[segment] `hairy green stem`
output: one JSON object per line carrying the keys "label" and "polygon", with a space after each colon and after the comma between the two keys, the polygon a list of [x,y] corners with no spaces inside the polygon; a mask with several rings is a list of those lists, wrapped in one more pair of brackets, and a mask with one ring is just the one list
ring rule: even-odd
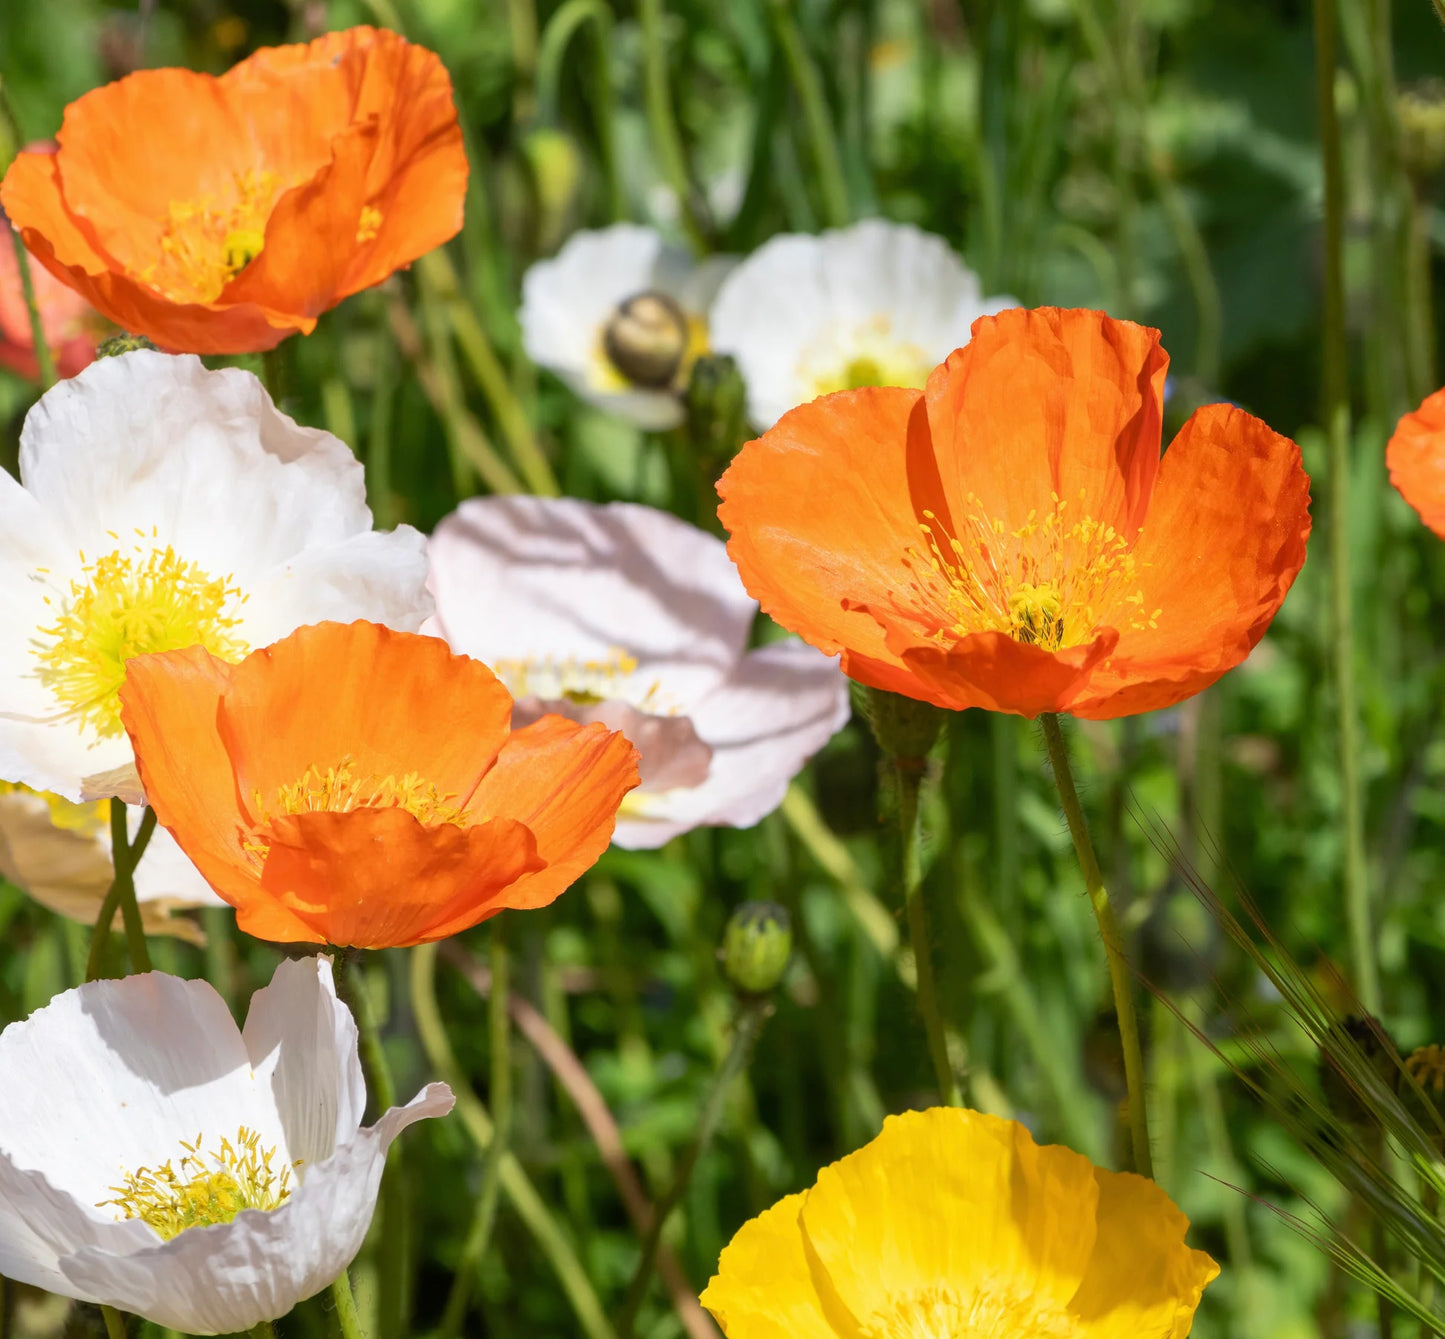
{"label": "hairy green stem", "polygon": [[669,63],[662,30],[664,19],[663,0],[639,0],[638,7],[644,50],[644,103],[653,145],[663,177],[677,197],[681,222],[696,247],[706,249],[711,228],[703,202],[690,177],[682,142],[675,117],[669,80]]}
{"label": "hairy green stem", "polygon": [[769,0],[768,11],[792,81],[800,102],[822,194],[825,220],[830,227],[841,228],[851,222],[851,210],[837,141],[818,70],[807,50],[793,12],[792,0]]}
{"label": "hairy green stem", "polygon": [[896,779],[903,891],[916,974],[918,1006],[927,1037],[928,1047],[942,1104],[949,1106],[960,1105],[960,1095],[948,1054],[946,1034],[938,1000],[932,962],[932,948],[923,893],[918,806],[924,770],[921,760],[894,758],[893,765]]}
{"label": "hairy green stem", "polygon": [[[587,1274],[572,1245],[515,1156],[509,1151],[501,1159],[500,1176],[501,1188],[558,1277],[586,1339],[618,1339]],[[438,1007],[435,992],[436,944],[425,944],[411,950],[411,1000],[417,1031],[429,1063],[455,1093],[457,1115],[483,1155],[493,1141],[492,1119],[473,1089],[453,1050]]]}
{"label": "hairy green stem", "polygon": [[680,1158],[671,1184],[655,1206],[640,1258],[627,1292],[617,1325],[619,1339],[630,1339],[653,1272],[666,1221],[683,1198],[699,1158],[710,1142],[722,1113],[724,1102],[734,1082],[744,1071],[766,1020],[774,1010],[768,997],[747,997],[741,1003],[731,1045],[715,1075],[704,1102],[695,1133]]}
{"label": "hairy green stem", "polygon": [[1128,1093],[1128,1114],[1135,1171],[1152,1178],[1153,1173],[1145,1089],[1145,1074],[1132,979],[1119,927],[1110,901],[1077,792],[1058,716],[1054,713],[1042,713],[1040,720],[1055,781],[1106,953],[1122,1049]]}
{"label": "hairy green stem", "polygon": [[1350,409],[1348,395],[1343,246],[1344,190],[1340,125],[1335,100],[1337,20],[1334,0],[1314,0],[1317,99],[1324,177],[1324,304],[1322,331],[1323,411],[1329,449],[1330,555],[1333,590],[1333,644],[1344,847],[1343,879],[1355,991],[1368,1012],[1379,1013],[1381,998],[1364,843],[1363,796],[1358,737],[1358,713],[1354,658],[1351,556],[1348,526],[1350,479]]}
{"label": "hairy green stem", "polygon": [[396,1105],[396,1089],[381,1039],[378,1021],[363,976],[363,968],[359,956],[354,960],[340,951],[334,959],[334,972],[338,993],[351,1010],[358,1029],[360,1055],[370,1099],[378,1115]]}
{"label": "hairy green stem", "polygon": [[335,1314],[342,1339],[366,1339],[347,1270],[343,1270],[331,1286],[330,1290],[335,1306]]}
{"label": "hairy green stem", "polygon": [[12,234],[13,248],[30,325],[38,375],[43,389],[48,389],[55,384],[58,378],[54,356],[45,333],[36,293],[29,255],[18,233]]}
{"label": "hairy green stem", "polygon": [[276,1332],[273,1322],[264,1319],[247,1332],[251,1339],[277,1339]]}
{"label": "hairy green stem", "polygon": [[451,1339],[461,1332],[473,1278],[485,1257],[496,1215],[503,1161],[509,1150],[513,1108],[512,1085],[511,1026],[508,1005],[510,965],[503,917],[494,919],[490,958],[491,988],[488,1003],[490,1058],[490,1098],[493,1123],[492,1137],[484,1157],[482,1180],[474,1214],[438,1331],[438,1339]]}
{"label": "hairy green stem", "polygon": [[[142,972],[152,970],[134,891],[133,873],[148,845],[156,825],[155,812],[147,806],[133,843],[129,840],[124,803],[116,798],[111,800],[112,859],[114,871],[113,881],[100,908],[92,935],[86,966],[86,982],[99,979],[104,949],[117,908],[125,908],[123,915],[133,971]],[[136,930],[132,934],[132,916]]]}
{"label": "hairy green stem", "polygon": [[126,1330],[124,1318],[121,1312],[116,1308],[103,1304],[100,1307],[108,1339],[126,1339]]}

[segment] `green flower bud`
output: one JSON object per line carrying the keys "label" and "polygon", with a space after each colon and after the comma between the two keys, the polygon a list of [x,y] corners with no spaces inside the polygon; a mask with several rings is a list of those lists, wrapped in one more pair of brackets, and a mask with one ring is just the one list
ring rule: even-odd
{"label": "green flower bud", "polygon": [[538,214],[537,220],[540,249],[547,250],[566,232],[575,212],[583,175],[583,160],[573,139],[562,131],[540,126],[528,132],[522,140],[521,148],[531,175]]}
{"label": "green flower bud", "polygon": [[630,297],[619,305],[604,330],[603,341],[606,353],[619,372],[635,385],[649,389],[669,389],[681,366],[688,349],[690,333],[687,317],[677,302],[665,293],[649,289]]}
{"label": "green flower bud", "polygon": [[945,710],[932,704],[876,688],[867,688],[854,697],[855,707],[859,707],[869,722],[880,748],[888,758],[909,762],[923,762],[941,733],[947,717]]}
{"label": "green flower bud", "polygon": [[738,907],[729,920],[725,933],[722,955],[726,974],[737,989],[744,994],[759,995],[772,991],[781,979],[791,955],[792,939],[789,915],[785,908],[770,902],[750,901]]}
{"label": "green flower bud", "polygon": [[125,333],[120,333],[107,338],[98,345],[96,351],[97,358],[113,357],[139,350],[156,351],[156,345],[144,336]]}
{"label": "green flower bud", "polygon": [[691,371],[685,395],[685,402],[689,439],[694,449],[707,458],[723,461],[731,458],[749,434],[745,424],[746,387],[734,359],[726,354],[708,354],[697,359]]}

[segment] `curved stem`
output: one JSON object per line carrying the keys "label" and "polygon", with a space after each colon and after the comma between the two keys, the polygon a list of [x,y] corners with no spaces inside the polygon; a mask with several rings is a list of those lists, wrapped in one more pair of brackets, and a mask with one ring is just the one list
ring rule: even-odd
{"label": "curved stem", "polygon": [[724,1102],[734,1081],[745,1069],[757,1039],[773,1007],[767,997],[748,997],[741,1005],[731,1046],[715,1075],[706,1097],[695,1134],[680,1159],[671,1184],[655,1206],[651,1223],[643,1243],[641,1257],[630,1284],[617,1325],[620,1339],[629,1339],[650,1281],[666,1221],[685,1194],[698,1160],[710,1141],[722,1112]]}
{"label": "curved stem", "polygon": [[[130,843],[124,803],[113,797],[111,805],[112,857],[114,872],[112,884],[98,912],[86,964],[86,982],[97,980],[100,974],[105,945],[117,909],[125,905],[130,909],[123,914],[134,971],[141,972],[152,970],[135,896],[133,878],[135,870],[148,845],[156,825],[156,814],[148,806],[144,813],[134,842]],[[131,932],[132,913],[139,933],[137,938]]]}
{"label": "curved stem", "polygon": [[13,248],[30,325],[39,381],[43,389],[48,389],[56,383],[58,376],[54,356],[46,337],[34,285],[34,278],[27,250],[19,234],[12,231]]}
{"label": "curved stem", "polygon": [[103,1304],[100,1308],[105,1326],[108,1339],[126,1339],[126,1331],[124,1318],[121,1312],[113,1307]]}
{"label": "curved stem", "polygon": [[508,1011],[509,961],[503,917],[494,919],[490,959],[492,989],[488,1003],[490,1058],[490,1097],[493,1120],[492,1138],[485,1154],[481,1186],[473,1219],[447,1301],[438,1332],[439,1339],[450,1339],[461,1331],[473,1279],[485,1256],[496,1214],[502,1161],[509,1149],[512,1114],[512,1062],[510,1041],[511,1025]]}
{"label": "curved stem", "polygon": [[896,758],[892,761],[897,782],[903,889],[916,972],[918,1006],[925,1027],[930,1055],[942,1103],[949,1106],[960,1105],[960,1096],[948,1055],[946,1037],[935,985],[925,903],[923,899],[918,804],[924,769],[918,760]]}
{"label": "curved stem", "polygon": [[1378,1013],[1381,1003],[1364,847],[1364,825],[1354,660],[1351,558],[1348,526],[1350,413],[1347,378],[1347,343],[1343,267],[1344,187],[1340,126],[1335,100],[1337,17],[1334,0],[1314,0],[1317,99],[1324,174],[1323,410],[1329,448],[1330,554],[1332,577],[1333,646],[1344,836],[1344,886],[1355,989],[1367,1012]]}
{"label": "curved stem", "polygon": [[806,48],[792,10],[792,0],[769,0],[768,10],[792,81],[800,101],[823,197],[825,219],[829,226],[840,228],[851,222],[851,210],[836,137],[817,68]]}
{"label": "curved stem", "polygon": [[335,1305],[335,1313],[342,1339],[366,1339],[347,1271],[343,1270],[331,1286],[331,1292]]}
{"label": "curved stem", "polygon": [[350,1008],[358,1029],[360,1054],[370,1098],[377,1115],[396,1105],[395,1087],[380,1035],[379,1027],[363,977],[359,956],[354,960],[340,951],[334,961],[334,974],[339,995]]}
{"label": "curved stem", "polygon": [[1123,1055],[1128,1094],[1128,1112],[1135,1171],[1152,1178],[1153,1174],[1145,1093],[1145,1075],[1132,987],[1133,983],[1121,936],[1080,803],[1058,717],[1053,713],[1042,713],[1040,720],[1053,773],[1107,958]]}
{"label": "curved stem", "polygon": [[669,65],[663,37],[663,0],[639,0],[638,8],[644,46],[644,97],[646,114],[662,174],[678,200],[680,218],[694,245],[705,250],[710,228],[697,192],[692,184],[673,108],[668,76]]}
{"label": "curved stem", "polygon": [[[501,1160],[500,1175],[501,1188],[553,1268],[587,1339],[617,1339],[585,1270],[570,1243],[514,1154],[508,1151]],[[411,996],[416,1028],[428,1061],[455,1094],[457,1114],[480,1151],[485,1153],[492,1141],[493,1127],[489,1113],[476,1095],[451,1046],[435,997],[435,965],[438,947],[435,943],[422,945],[411,951]]]}

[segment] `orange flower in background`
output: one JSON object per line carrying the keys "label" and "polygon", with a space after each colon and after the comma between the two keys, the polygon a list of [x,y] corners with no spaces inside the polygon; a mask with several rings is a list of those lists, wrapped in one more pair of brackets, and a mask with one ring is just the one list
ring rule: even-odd
{"label": "orange flower in background", "polygon": [[231,354],[269,349],[295,331],[310,333],[319,314],[451,238],[461,227],[468,167],[447,72],[435,54],[388,32],[359,27],[294,46],[262,49],[218,78],[182,69],[146,70],[90,92],[66,108],[56,153],[20,153],[0,186],[0,201],[36,259],[118,325],[172,351]]}
{"label": "orange flower in background", "polygon": [[1387,446],[1387,464],[1392,484],[1434,533],[1445,539],[1445,390],[1439,390],[1427,397],[1417,410],[1401,418]]}
{"label": "orange flower in background", "polygon": [[825,396],[789,412],[763,437],[746,445],[718,485],[730,550],[748,590],[777,621],[827,653],[841,652],[844,672],[865,684],[952,709],[980,707],[1026,715],[1057,711],[1100,720],[1165,707],[1198,692],[1243,660],[1267,629],[1305,559],[1310,485],[1297,446],[1245,412],[1223,404],[1197,410],[1161,458],[1162,390],[1168,361],[1156,332],[1094,311],[1012,309],[974,323],[972,340],[933,371],[924,390],[873,388]]}
{"label": "orange flower in background", "polygon": [[[93,361],[103,324],[97,312],[77,293],[58,280],[32,258],[29,266],[42,324],[60,376],[69,378]],[[32,380],[39,376],[29,312],[25,299],[15,252],[16,241],[12,231],[0,217],[0,364]]]}
{"label": "orange flower in background", "polygon": [[158,817],[221,897],[237,908],[239,928],[261,939],[375,948],[412,945],[447,937],[505,909],[547,905],[593,864],[609,843],[621,799],[638,783],[637,752],[619,733],[550,716],[511,732],[512,698],[484,664],[452,653],[442,640],[359,622],[311,624],[232,666],[197,647],[131,659],[120,700],[142,782]]}

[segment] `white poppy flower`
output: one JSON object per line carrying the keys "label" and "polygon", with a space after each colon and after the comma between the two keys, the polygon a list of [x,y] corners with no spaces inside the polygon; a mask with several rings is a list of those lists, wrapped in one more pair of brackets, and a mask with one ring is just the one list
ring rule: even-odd
{"label": "white poppy flower", "polygon": [[99,361],[46,393],[29,414],[20,437],[20,483],[0,470],[0,777],[77,800],[115,794],[136,798],[124,781],[134,760],[119,718],[118,691],[129,656],[198,644],[234,660],[310,622],[364,618],[414,632],[427,614],[424,537],[410,527],[376,534],[365,500],[363,469],[346,445],[326,432],[299,426],[275,408],[257,377],[240,370],[207,371],[196,357],[141,351]]}
{"label": "white poppy flower", "polygon": [[0,1038],[0,1274],[64,1296],[113,1306],[189,1334],[237,1333],[278,1317],[331,1283],[356,1256],[371,1221],[388,1147],[406,1125],[450,1111],[454,1098],[445,1084],[431,1084],[405,1107],[391,1108],[371,1127],[361,1128],[365,1096],[354,1021],[335,996],[328,958],[283,961],[269,986],[255,994],[242,1032],[211,985],[158,973],[99,981],[65,992]]}
{"label": "white poppy flower", "polygon": [[822,394],[873,385],[922,386],[931,370],[956,348],[968,343],[973,320],[1018,304],[1010,297],[983,298],[976,274],[966,268],[944,240],[909,225],[869,220],[818,235],[788,234],[772,238],[733,269],[720,288],[709,316],[713,348],[735,357],[748,389],[749,418],[760,431],[771,427],[785,412]]}
{"label": "white poppy flower", "polygon": [[[92,926],[113,879],[109,806],[105,801],[77,804],[53,794],[36,792],[26,787],[0,782],[0,874],[48,909]],[[135,888],[145,928],[148,934],[168,934],[199,943],[202,934],[193,920],[171,914],[185,908],[224,905],[166,830],[156,827],[135,874]],[[136,834],[143,811],[131,806],[126,817],[132,838]]]}
{"label": "white poppy flower", "polygon": [[438,612],[425,628],[446,638],[455,650],[488,663],[515,696],[514,727],[551,712],[621,730],[640,751],[641,786],[623,801],[613,841],[627,848],[655,848],[680,833],[701,825],[751,826],[778,806],[792,778],[849,717],[848,686],[835,660],[794,639],[746,650],[758,604],[747,595],[722,541],[659,510],[632,504],[597,505],[570,499],[501,497],[469,500],[439,525],[430,543],[431,577]]}
{"label": "white poppy flower", "polygon": [[678,425],[684,416],[679,396],[692,364],[707,347],[706,310],[732,261],[716,257],[697,265],[684,253],[667,246],[657,231],[640,225],[618,224],[604,229],[575,232],[554,258],[535,263],[525,273],[520,318],[525,349],[533,362],[556,373],[587,401],[645,430],[664,430]]}

